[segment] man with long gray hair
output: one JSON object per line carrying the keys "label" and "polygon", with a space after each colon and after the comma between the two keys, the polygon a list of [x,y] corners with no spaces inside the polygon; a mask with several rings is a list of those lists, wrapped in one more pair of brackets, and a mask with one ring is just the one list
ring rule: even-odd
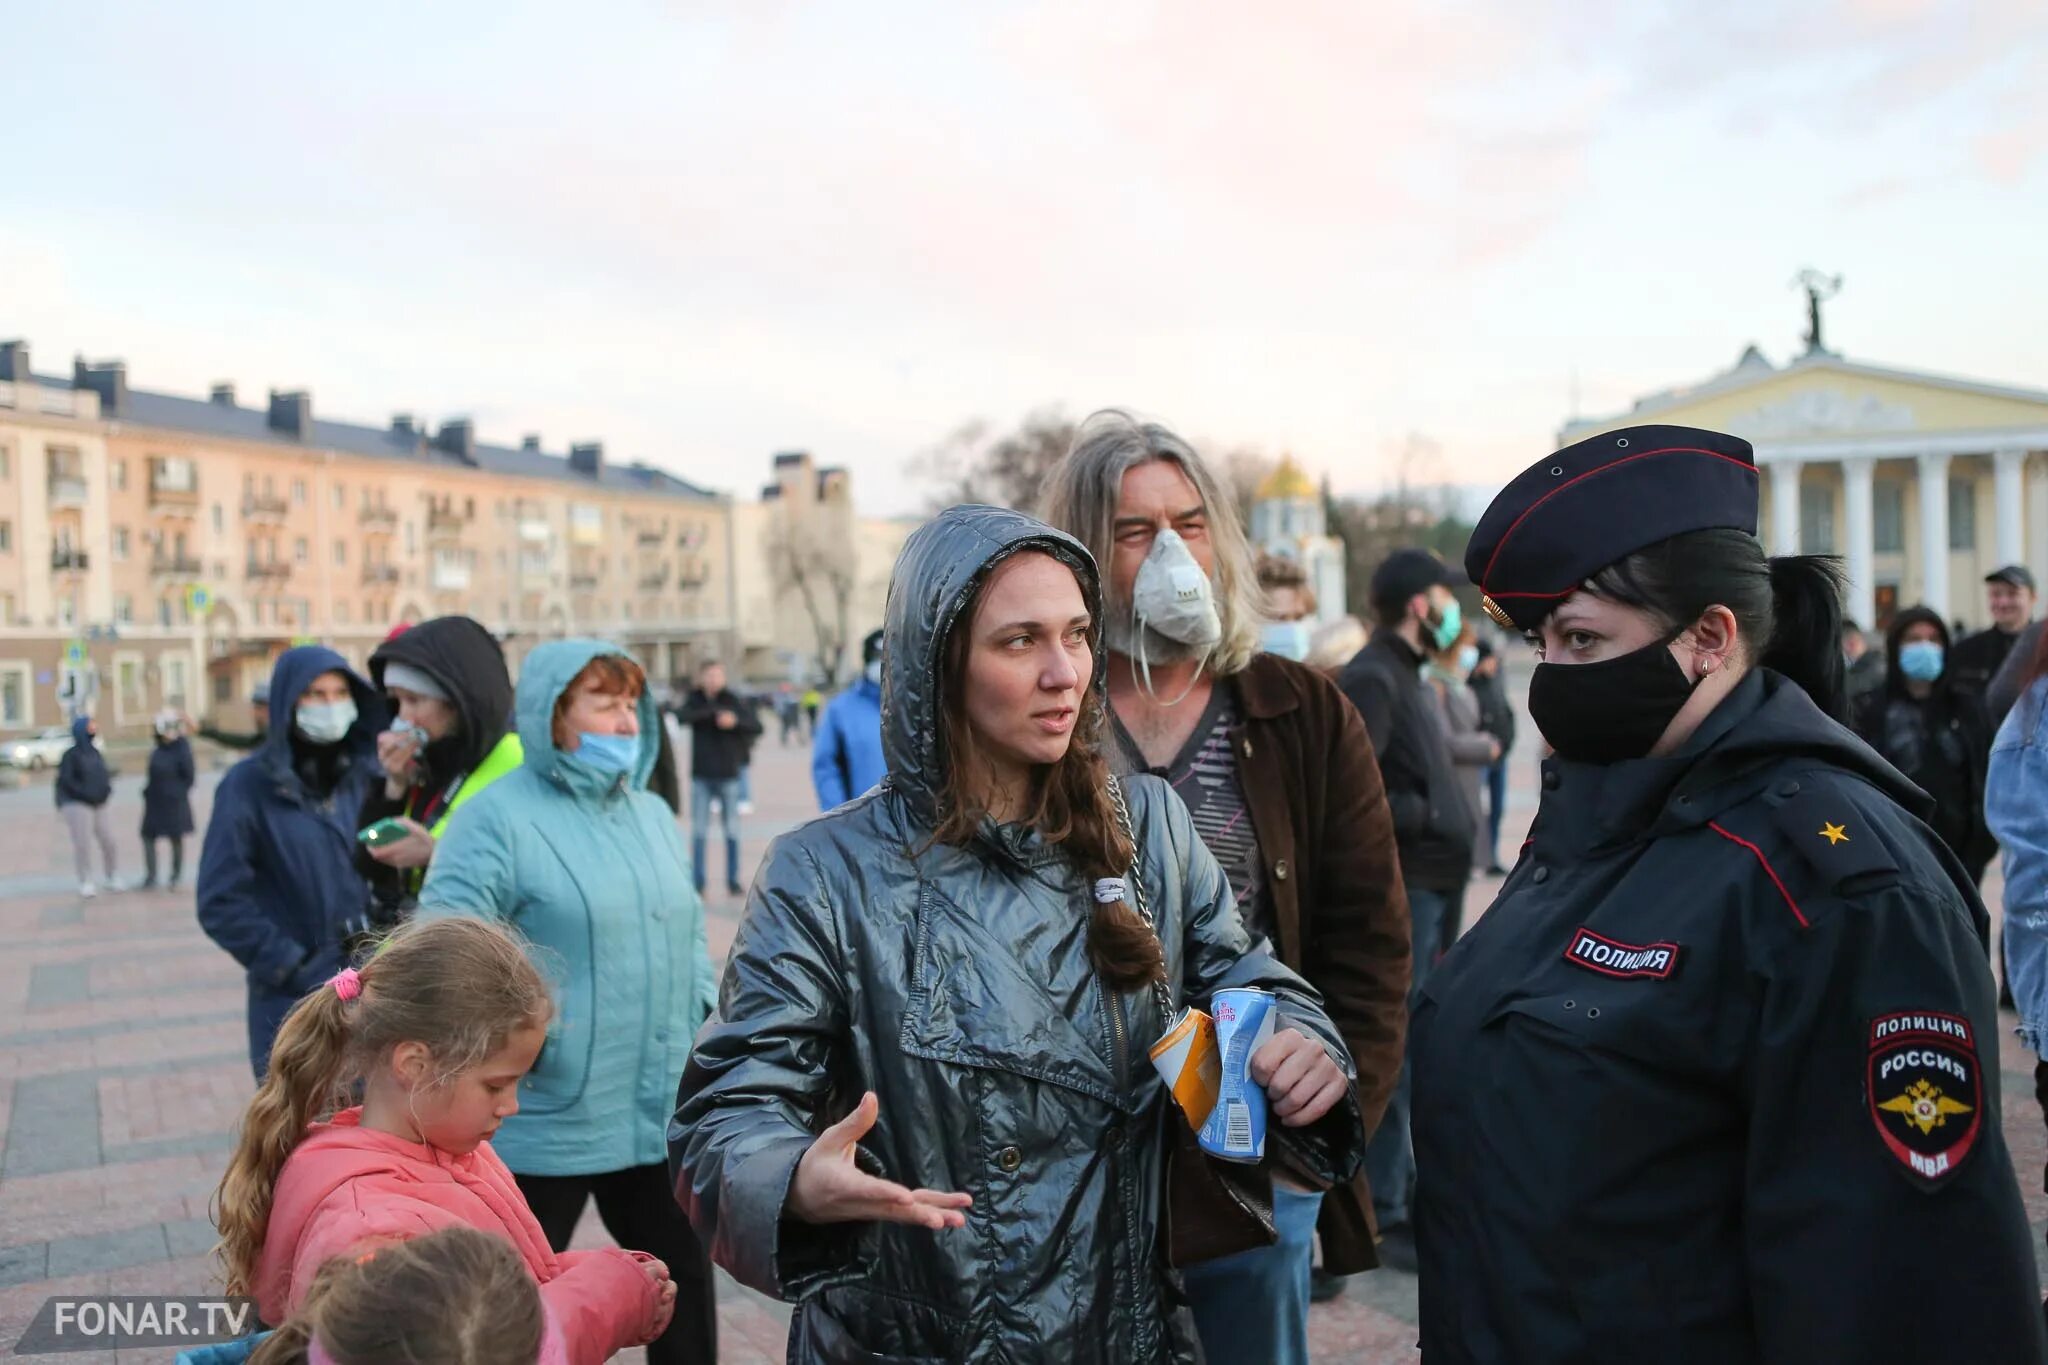
{"label": "man with long gray hair", "polygon": [[[1374,755],[1359,715],[1330,680],[1301,664],[1259,650],[1264,611],[1253,554],[1234,505],[1192,447],[1162,426],[1107,410],[1084,421],[1067,456],[1048,474],[1042,515],[1089,546],[1103,569],[1113,764],[1167,778],[1191,810],[1196,830],[1228,876],[1247,930],[1319,989],[1356,1062],[1359,1108],[1371,1133],[1398,1074],[1405,1034],[1410,932],[1390,817]],[[1326,1270],[1343,1275],[1376,1266],[1370,1192],[1361,1176],[1325,1192],[1284,1140],[1268,1146],[1280,1243],[1193,1267],[1187,1280],[1208,1359],[1305,1362],[1313,1231],[1321,1229]]]}

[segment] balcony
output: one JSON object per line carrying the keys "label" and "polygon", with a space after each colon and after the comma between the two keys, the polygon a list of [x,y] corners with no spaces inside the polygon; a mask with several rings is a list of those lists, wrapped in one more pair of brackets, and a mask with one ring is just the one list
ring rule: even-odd
{"label": "balcony", "polygon": [[200,501],[198,489],[190,485],[180,487],[152,481],[149,490],[149,507],[154,512],[166,515],[190,517],[196,515]]}
{"label": "balcony", "polygon": [[51,472],[48,483],[49,504],[53,509],[83,508],[87,500],[87,483],[80,474]]}
{"label": "balcony", "polygon": [[468,526],[470,519],[468,515],[451,507],[435,507],[429,510],[427,521],[427,532],[430,539],[445,540],[459,537]]}
{"label": "balcony", "polygon": [[677,588],[684,590],[694,590],[703,587],[708,580],[708,571],[700,565],[685,565],[679,572],[677,578]]}
{"label": "balcony", "polygon": [[641,592],[657,592],[667,586],[670,576],[667,568],[662,570],[644,573],[639,576],[636,584]]}
{"label": "balcony", "polygon": [[437,592],[466,592],[471,584],[471,570],[467,564],[435,564],[430,573],[431,588]]}
{"label": "balcony", "polygon": [[366,564],[363,569],[362,580],[366,586],[395,585],[400,581],[401,571],[397,566],[389,564]]}
{"label": "balcony", "polygon": [[85,551],[64,547],[59,547],[52,550],[51,565],[53,571],[63,573],[85,572],[89,567],[89,556]]}
{"label": "balcony", "polygon": [[196,556],[158,553],[151,558],[151,573],[153,577],[188,579],[200,577],[203,572],[203,564]]}
{"label": "balcony", "polygon": [[519,557],[517,569],[517,580],[522,589],[537,590],[549,588],[553,582],[552,561],[545,554],[522,553]]}
{"label": "balcony", "polygon": [[551,541],[553,532],[550,524],[545,520],[534,518],[525,518],[520,521],[518,531],[520,540],[528,544],[545,546]]}
{"label": "balcony", "polygon": [[637,533],[636,544],[643,549],[655,549],[662,546],[666,538],[664,532],[656,530],[642,530]]}
{"label": "balcony", "polygon": [[573,570],[569,576],[569,584],[572,590],[583,591],[593,590],[601,584],[601,575],[592,570]]}
{"label": "balcony", "polygon": [[384,533],[394,533],[398,525],[398,513],[388,506],[378,505],[361,508],[359,515],[359,525],[366,531]]}
{"label": "balcony", "polygon": [[292,570],[292,564],[286,560],[249,560],[245,565],[245,576],[253,580],[282,582],[290,577]]}
{"label": "balcony", "polygon": [[274,524],[283,522],[289,514],[290,504],[287,498],[268,495],[249,495],[244,498],[242,505],[242,515],[245,521]]}

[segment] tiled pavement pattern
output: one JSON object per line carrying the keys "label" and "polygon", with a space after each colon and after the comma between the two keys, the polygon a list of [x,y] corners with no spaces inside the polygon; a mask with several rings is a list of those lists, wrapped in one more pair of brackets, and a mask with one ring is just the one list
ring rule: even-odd
{"label": "tiled pavement pattern", "polygon": [[[207,1257],[214,1238],[206,1210],[239,1109],[249,1094],[240,972],[196,928],[191,892],[129,892],[81,902],[69,875],[70,853],[45,778],[0,789],[0,1186],[0,1352],[8,1351],[44,1298],[56,1293],[206,1293],[215,1285]],[[1346,1297],[1312,1312],[1312,1340],[1317,1361],[1375,1363],[1413,1360],[1414,1280],[1382,1271],[1353,1281]],[[811,811],[806,750],[778,748],[772,739],[758,752],[754,786],[761,809],[749,822],[749,853]],[[721,1288],[722,1361],[743,1365],[782,1360],[786,1309],[724,1279]],[[2048,1200],[2031,1174],[2043,1169],[2045,1139],[2031,1099],[2031,1061],[2008,1041],[2004,1051],[2008,1129],[2037,1231],[2048,1218]],[[114,818],[127,876],[139,871],[139,759],[129,756],[117,781]],[[711,949],[721,958],[732,941],[739,905],[713,891]],[[1518,754],[1516,798],[1521,820],[1533,804],[1533,761]],[[163,1360],[164,1351],[62,1356],[77,1362]],[[208,771],[194,800],[202,828],[217,771]],[[579,1242],[601,1245],[605,1234],[592,1213],[579,1232]],[[1473,916],[1491,899],[1492,886],[1478,885],[1470,902]]]}

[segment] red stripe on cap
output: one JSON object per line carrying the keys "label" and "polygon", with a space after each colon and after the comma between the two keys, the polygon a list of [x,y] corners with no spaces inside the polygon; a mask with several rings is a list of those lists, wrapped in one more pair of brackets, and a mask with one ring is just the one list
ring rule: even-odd
{"label": "red stripe on cap", "polygon": [[1783,898],[1802,928],[1811,928],[1810,923],[1761,849],[1753,843],[1734,834],[1718,823],[1710,821],[1707,826],[1722,837],[1748,850],[1759,862]]}
{"label": "red stripe on cap", "polygon": [[1619,459],[1574,477],[1552,489],[1518,516],[1501,537],[1482,574],[1482,591],[1497,598],[1503,596],[1566,596],[1577,588],[1570,588],[1555,594],[1516,593],[1506,594],[1494,592],[1489,585],[1492,571],[1508,541],[1521,524],[1546,502],[1583,480],[1635,461],[1671,453],[1690,453],[1704,455],[1730,463],[1754,476],[1758,473],[1755,465],[1715,451],[1688,447],[1674,447],[1644,452]]}

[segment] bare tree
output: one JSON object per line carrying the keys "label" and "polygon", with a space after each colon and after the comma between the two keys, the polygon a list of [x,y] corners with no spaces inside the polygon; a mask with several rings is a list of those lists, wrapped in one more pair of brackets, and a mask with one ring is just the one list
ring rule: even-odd
{"label": "bare tree", "polygon": [[1042,408],[1028,415],[1016,432],[992,439],[988,422],[977,420],[962,425],[937,446],[914,457],[905,470],[911,477],[937,485],[932,500],[933,510],[961,503],[987,503],[1029,512],[1034,511],[1046,476],[1071,447],[1076,425],[1056,408]]}
{"label": "bare tree", "polygon": [[799,596],[814,636],[814,659],[819,675],[830,682],[838,681],[848,643],[850,603],[856,584],[856,573],[850,552],[804,535],[785,518],[770,533],[767,558],[779,597],[793,591]]}

